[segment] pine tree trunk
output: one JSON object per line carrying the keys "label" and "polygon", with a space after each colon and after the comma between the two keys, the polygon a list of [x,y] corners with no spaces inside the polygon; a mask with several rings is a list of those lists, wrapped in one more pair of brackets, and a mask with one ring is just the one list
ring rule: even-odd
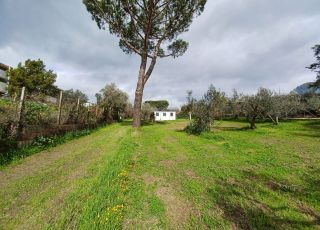
{"label": "pine tree trunk", "polygon": [[133,112],[133,127],[137,128],[141,126],[141,108],[143,95],[144,85],[144,80],[146,68],[147,61],[147,57],[142,57],[141,60],[140,70],[139,73],[138,80],[135,93],[134,107]]}

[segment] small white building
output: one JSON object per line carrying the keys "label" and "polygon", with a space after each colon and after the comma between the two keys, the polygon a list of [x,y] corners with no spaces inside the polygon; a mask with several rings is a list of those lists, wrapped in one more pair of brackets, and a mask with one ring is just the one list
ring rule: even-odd
{"label": "small white building", "polygon": [[155,121],[165,121],[176,120],[176,112],[174,111],[154,111]]}

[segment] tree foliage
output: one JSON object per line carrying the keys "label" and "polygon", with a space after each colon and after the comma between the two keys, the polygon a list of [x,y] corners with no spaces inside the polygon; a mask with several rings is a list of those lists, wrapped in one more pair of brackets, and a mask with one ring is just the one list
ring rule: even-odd
{"label": "tree foliage", "polygon": [[194,104],[193,115],[193,119],[191,123],[185,129],[187,133],[192,134],[196,134],[196,135],[206,131],[209,131],[210,129],[210,125],[212,121],[212,118],[209,110],[208,105],[205,100],[206,99],[201,99]]}
{"label": "tree foliage", "polygon": [[61,117],[65,117],[65,123],[70,123],[68,124],[75,123],[83,123],[87,122],[87,114],[88,110],[85,106],[85,105],[88,101],[88,96],[84,93],[79,90],[70,89],[68,90],[63,91],[62,104],[63,116]]}
{"label": "tree foliage", "polygon": [[113,82],[112,84],[108,84],[101,90],[99,94],[96,94],[98,107],[99,106],[103,111],[103,117],[104,121],[109,122],[111,122],[115,120],[120,120],[120,118],[126,110],[127,107],[129,103],[128,100],[128,95],[117,87]]}
{"label": "tree foliage", "polygon": [[227,102],[227,99],[225,93],[221,91],[216,89],[213,85],[210,85],[209,88],[204,96],[204,99],[207,105],[212,121],[215,119],[220,118],[224,115],[224,110],[226,106]]}
{"label": "tree foliage", "polygon": [[[180,56],[185,52],[188,46],[187,42],[177,38],[180,33],[187,31],[193,19],[194,15],[199,15],[203,12],[206,0],[172,0],[170,1],[164,0],[82,0],[85,5],[100,29],[109,29],[110,33],[116,35],[120,39],[119,44],[123,51],[127,53],[136,53],[142,56],[146,54],[152,58],[157,57],[162,57],[171,56],[175,57]],[[167,53],[162,44],[167,41]]]}
{"label": "tree foliage", "polygon": [[192,22],[194,17],[200,15],[203,11],[207,0],[113,0],[83,0],[83,2],[100,29],[108,29],[111,34],[113,34],[119,38],[119,46],[127,54],[136,53],[141,57],[141,61],[138,80],[135,95],[133,125],[138,128],[140,125],[142,99],[144,87],[152,73],[158,57],[161,58],[171,56],[175,58],[184,54],[188,47],[188,43],[178,37],[182,33],[187,31]]}
{"label": "tree foliage", "polygon": [[236,89],[233,89],[233,93],[231,97],[228,101],[227,103],[227,107],[226,112],[228,112],[232,115],[234,119],[238,119],[242,114],[243,110],[243,104],[241,103],[241,99],[243,96],[241,93],[240,95]]}
{"label": "tree foliage", "polygon": [[69,89],[70,90],[65,90],[63,93],[63,101],[66,102],[73,103],[77,103],[78,99],[80,104],[84,104],[84,103],[88,102],[88,96],[86,94],[79,90]]}
{"label": "tree foliage", "polygon": [[316,88],[320,88],[320,45],[315,45],[315,46],[311,48],[313,49],[315,58],[316,58],[316,62],[307,67],[309,69],[317,74],[317,78],[315,82],[310,86]]}
{"label": "tree foliage", "polygon": [[[235,89],[231,97],[227,97],[224,92],[218,90],[211,85],[203,97],[199,100],[192,98],[191,93],[187,95],[193,105],[192,107],[193,119],[190,125],[186,126],[186,132],[194,134],[199,134],[204,131],[208,131],[215,120],[223,118],[231,118],[230,117],[237,119],[240,117],[245,117],[250,124],[250,128],[255,129],[257,121],[271,120],[275,125],[278,125],[280,120],[286,119],[294,117],[299,117],[307,115],[313,117],[320,115],[320,95],[313,93],[303,95],[299,95],[294,93],[286,94],[278,94],[271,90],[264,88],[260,88],[255,94],[249,95],[239,94]],[[188,103],[182,106],[181,112],[184,113],[188,110]]]}
{"label": "tree foliage", "polygon": [[152,107],[158,110],[167,110],[168,106],[169,106],[169,102],[166,100],[158,100],[156,101],[145,101],[145,104],[149,104]]}
{"label": "tree foliage", "polygon": [[272,91],[269,90],[264,88],[260,88],[257,93],[258,94],[244,96],[242,99],[242,103],[244,104],[244,110],[248,119],[250,123],[250,128],[255,130],[256,126],[256,121],[259,117],[263,118],[267,117],[272,108],[272,103],[271,99],[273,95]]}
{"label": "tree foliage", "polygon": [[141,112],[141,116],[142,120],[147,121],[153,121],[154,119],[154,111],[157,109],[155,108],[149,103],[144,103],[142,106]]}
{"label": "tree foliage", "polygon": [[187,132],[193,134],[199,134],[205,131],[209,131],[211,126],[215,119],[222,118],[227,101],[227,99],[224,92],[218,90],[211,84],[207,91],[204,95],[202,99],[198,101],[192,98],[191,94],[188,91],[188,98],[189,103],[192,102],[193,121],[191,123],[186,129]]}
{"label": "tree foliage", "polygon": [[9,77],[8,91],[11,96],[15,95],[19,95],[22,87],[26,88],[27,95],[32,96],[37,96],[42,94],[45,95],[55,96],[57,94],[58,90],[57,86],[54,85],[57,75],[51,70],[47,70],[45,65],[42,60],[38,59],[39,60],[33,60],[27,59],[24,64],[20,63],[18,65],[16,68],[10,68],[7,73]]}

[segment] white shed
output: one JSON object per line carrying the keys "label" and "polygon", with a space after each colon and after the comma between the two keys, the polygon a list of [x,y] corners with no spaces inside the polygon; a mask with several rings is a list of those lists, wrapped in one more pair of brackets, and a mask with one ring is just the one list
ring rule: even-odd
{"label": "white shed", "polygon": [[176,120],[176,112],[174,111],[154,111],[155,121],[163,121]]}

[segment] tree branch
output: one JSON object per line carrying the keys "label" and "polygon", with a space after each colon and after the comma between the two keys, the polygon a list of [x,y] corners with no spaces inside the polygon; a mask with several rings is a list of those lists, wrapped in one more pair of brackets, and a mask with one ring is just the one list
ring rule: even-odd
{"label": "tree branch", "polygon": [[161,40],[158,40],[156,47],[153,54],[151,62],[145,75],[144,80],[144,85],[145,85],[149,78],[153,70],[156,63],[157,58],[160,48],[161,44],[163,40],[164,39],[159,39]]}

